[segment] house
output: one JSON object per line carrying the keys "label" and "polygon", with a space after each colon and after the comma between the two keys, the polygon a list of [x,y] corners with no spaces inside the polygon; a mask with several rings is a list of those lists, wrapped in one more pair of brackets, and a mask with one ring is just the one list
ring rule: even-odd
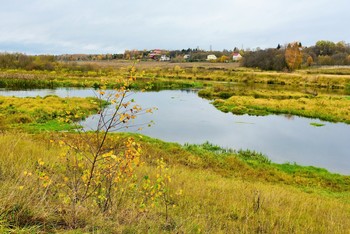
{"label": "house", "polygon": [[207,57],[208,62],[210,60],[215,60],[218,58],[213,54],[209,55]]}
{"label": "house", "polygon": [[185,54],[187,55],[183,55],[185,56],[183,57],[185,60],[190,58],[190,55],[189,54]]}
{"label": "house", "polygon": [[232,58],[233,61],[239,61],[243,58],[242,57],[238,52],[234,52],[236,53],[233,53]]}
{"label": "house", "polygon": [[149,56],[149,58],[157,60],[161,55],[162,51],[163,50],[157,49],[150,51]]}
{"label": "house", "polygon": [[161,61],[170,61],[170,57],[169,57],[165,55],[161,55],[160,59],[158,60]]}

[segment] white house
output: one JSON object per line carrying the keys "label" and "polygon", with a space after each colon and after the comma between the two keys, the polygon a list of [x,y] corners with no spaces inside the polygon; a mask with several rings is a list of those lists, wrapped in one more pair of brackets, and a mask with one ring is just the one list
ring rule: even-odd
{"label": "white house", "polygon": [[242,59],[242,57],[239,53],[235,52],[234,54],[233,52],[232,60],[234,61],[238,61]]}
{"label": "white house", "polygon": [[158,60],[163,61],[170,61],[170,57],[169,57],[165,55],[161,55],[160,59]]}
{"label": "white house", "polygon": [[218,58],[213,54],[207,56],[207,60],[215,60]]}

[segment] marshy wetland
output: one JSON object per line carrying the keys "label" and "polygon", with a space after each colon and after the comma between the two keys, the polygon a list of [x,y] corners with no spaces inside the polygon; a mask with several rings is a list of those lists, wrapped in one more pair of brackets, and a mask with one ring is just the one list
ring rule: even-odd
{"label": "marshy wetland", "polygon": [[[279,106],[275,107],[280,112],[274,112],[267,109],[250,110],[246,106],[253,105],[246,100],[244,104],[233,104],[239,111],[230,110],[227,106],[217,104],[224,101],[215,100],[212,105],[209,101],[198,96],[198,90],[167,90],[148,92],[133,92],[131,98],[137,100],[137,103],[144,107],[158,107],[153,115],[143,115],[136,119],[133,124],[137,126],[143,123],[154,121],[153,126],[144,128],[139,132],[136,127],[131,127],[122,131],[137,132],[169,142],[196,144],[207,142],[226,148],[240,150],[251,150],[264,153],[272,161],[278,163],[296,163],[301,165],[321,167],[337,173],[350,174],[350,156],[348,150],[348,136],[350,136],[350,127],[346,122],[349,115],[344,115],[343,119],[337,117],[325,119],[320,114],[317,120],[298,116],[298,112],[293,112],[294,107],[291,103],[291,99],[311,109],[312,105],[303,100],[310,100],[309,94],[305,94],[280,91],[270,92],[266,90],[254,91],[255,98],[246,88],[241,95],[233,94],[231,98],[237,103],[239,98],[248,97],[255,101],[268,97],[273,100],[271,93],[279,96],[276,102]],[[97,108],[96,101],[97,91],[93,89],[61,88],[57,89],[21,90],[0,90],[0,95],[9,97],[4,99],[3,105],[7,106],[12,102],[13,108],[8,108],[8,112],[21,114],[12,116],[17,119],[7,121],[21,122],[28,128],[38,127],[47,119],[61,119],[65,116],[70,116],[71,121],[77,121],[84,116],[84,120],[78,123],[88,131],[96,130],[98,115],[94,114]],[[342,98],[338,96],[331,100],[331,107],[346,113],[350,107],[343,99],[343,106],[335,102]],[[336,114],[322,105],[313,104],[321,113]],[[32,118],[25,117],[23,110],[30,107],[33,111]],[[65,105],[60,112],[55,101],[61,97]],[[36,109],[36,102],[41,102],[45,108]],[[329,120],[342,120],[346,123],[338,123],[324,121]],[[16,101],[21,103],[21,107],[16,109]],[[281,104],[283,99],[289,100],[287,104]],[[285,107],[285,112],[280,109],[281,105]],[[199,90],[200,95],[207,90]],[[70,97],[69,103],[63,100]],[[264,104],[274,102],[266,100]],[[312,110],[315,116],[318,110]],[[315,118],[301,113],[300,115]],[[88,108],[91,103],[96,105]],[[105,92],[113,92],[112,89]],[[39,123],[33,125],[33,121]],[[86,99],[87,104],[83,105]],[[29,103],[32,106],[26,107]],[[115,106],[110,106],[111,110]]]}
{"label": "marshy wetland", "polygon": [[[235,230],[244,233],[251,233],[258,229],[270,232],[346,233],[350,228],[350,173],[348,140],[350,135],[350,69],[345,67],[325,68],[310,68],[290,73],[266,72],[234,66],[207,63],[193,64],[149,63],[141,64],[104,65],[96,71],[67,70],[45,71],[0,70],[0,166],[1,188],[0,231],[37,232],[50,232],[72,230],[85,231],[98,230],[102,232],[145,231],[163,232],[167,231],[196,233]],[[80,202],[70,200],[72,188],[81,188],[69,180],[81,169],[82,181],[86,179],[83,168],[81,156],[95,150],[89,143],[101,140],[95,130],[100,109],[110,105],[106,112],[116,109],[115,103],[100,101],[101,93],[105,97],[115,87],[120,92],[120,84],[131,75],[136,77],[136,81],[125,86],[132,94],[124,100],[126,106],[132,107],[134,102],[146,109],[156,107],[152,114],[141,115],[134,119],[123,113],[123,117],[130,117],[130,127],[118,133],[110,133],[105,143],[122,154],[103,153],[100,160],[115,159],[134,151],[141,156],[129,166],[135,168],[131,177],[116,177],[119,190],[113,191],[111,201],[120,201],[119,205],[110,210],[108,217],[101,210],[101,201],[110,201],[101,189],[105,181],[96,182],[96,195]],[[68,155],[74,156],[77,163],[72,175],[68,173],[67,167],[60,167]],[[151,127],[141,125],[154,121]],[[67,188],[60,182],[60,178],[68,184]],[[144,126],[141,131],[131,126]],[[70,205],[74,201],[74,214]],[[78,192],[77,197],[87,198]],[[67,177],[55,176],[61,173]],[[77,123],[83,127],[77,129]],[[160,224],[151,220],[159,220]]]}

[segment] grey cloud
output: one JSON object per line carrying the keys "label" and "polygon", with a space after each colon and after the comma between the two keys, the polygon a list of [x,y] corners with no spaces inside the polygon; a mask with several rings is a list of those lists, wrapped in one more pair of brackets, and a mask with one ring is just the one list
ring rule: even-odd
{"label": "grey cloud", "polygon": [[246,1],[240,0],[220,0],[216,1],[208,0],[169,0],[165,1],[157,0],[142,1],[138,0],[120,1],[104,0],[100,1],[84,0],[36,0],[30,1],[12,0],[2,4],[0,11],[0,51],[13,51],[20,49],[28,53],[112,53],[121,52],[125,49],[146,49],[158,48],[179,49],[199,46],[208,50],[210,45],[217,49],[231,49],[235,46],[256,47],[273,47],[278,43],[284,43],[295,40],[300,40],[305,44],[312,44],[321,39],[350,41],[350,36],[344,26],[350,19],[346,11],[348,5],[347,1],[313,0],[306,1],[300,0],[269,0],[265,1],[255,0]]}

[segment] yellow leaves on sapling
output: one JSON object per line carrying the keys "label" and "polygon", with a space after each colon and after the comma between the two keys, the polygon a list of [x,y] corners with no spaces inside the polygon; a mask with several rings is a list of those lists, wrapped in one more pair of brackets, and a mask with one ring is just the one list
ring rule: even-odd
{"label": "yellow leaves on sapling", "polygon": [[129,106],[131,102],[129,101],[130,102],[122,103],[122,105],[125,109],[126,108]]}

